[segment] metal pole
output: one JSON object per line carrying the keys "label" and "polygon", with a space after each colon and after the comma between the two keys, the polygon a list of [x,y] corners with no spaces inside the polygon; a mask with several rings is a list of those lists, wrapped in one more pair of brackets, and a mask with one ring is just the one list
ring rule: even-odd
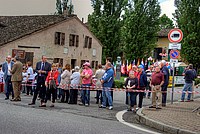
{"label": "metal pole", "polygon": [[173,104],[173,100],[174,90],[174,80],[175,68],[175,61],[173,64],[173,72],[172,85],[172,89],[171,100],[171,104]]}

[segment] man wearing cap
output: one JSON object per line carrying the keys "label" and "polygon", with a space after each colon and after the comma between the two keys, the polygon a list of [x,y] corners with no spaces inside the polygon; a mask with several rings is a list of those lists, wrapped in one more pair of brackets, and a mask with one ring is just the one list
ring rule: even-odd
{"label": "man wearing cap", "polygon": [[161,71],[164,75],[164,85],[163,83],[161,91],[165,91],[162,93],[162,106],[165,107],[166,106],[167,96],[167,91],[166,93],[169,82],[169,71],[166,65],[166,61],[164,60],[162,60],[160,64]]}
{"label": "man wearing cap", "polygon": [[89,106],[90,102],[90,89],[89,89],[91,85],[91,81],[93,73],[91,69],[90,68],[90,64],[89,62],[85,62],[83,65],[84,68],[81,74],[82,81],[82,85],[81,96],[82,104],[86,106]]}
{"label": "man wearing cap", "polygon": [[15,62],[11,70],[9,70],[12,75],[11,79],[13,87],[14,93],[14,98],[10,101],[21,101],[20,92],[21,83],[23,78],[22,75],[23,68],[23,64],[19,61],[19,57],[17,56],[14,57],[14,62]]}
{"label": "man wearing cap", "polygon": [[141,108],[142,108],[142,105],[144,94],[145,91],[144,91],[147,85],[147,77],[144,71],[143,72],[144,67],[141,65],[139,65],[138,68],[138,72],[137,76],[138,80],[138,90],[142,90],[143,91],[139,92],[139,102],[138,107]]}

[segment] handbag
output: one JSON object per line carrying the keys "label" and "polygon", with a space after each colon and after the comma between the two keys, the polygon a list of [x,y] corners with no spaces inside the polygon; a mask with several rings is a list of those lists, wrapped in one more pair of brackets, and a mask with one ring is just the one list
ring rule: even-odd
{"label": "handbag", "polygon": [[57,85],[56,87],[56,81],[54,80],[50,80],[49,88],[52,89],[56,89]]}

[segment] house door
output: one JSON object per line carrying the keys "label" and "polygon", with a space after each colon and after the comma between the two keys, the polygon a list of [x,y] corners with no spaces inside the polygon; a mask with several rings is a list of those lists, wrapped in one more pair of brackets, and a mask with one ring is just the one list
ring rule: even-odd
{"label": "house door", "polygon": [[78,60],[75,59],[71,59],[71,68],[74,69],[76,65],[76,61]]}
{"label": "house door", "polygon": [[34,52],[25,52],[25,58],[21,59],[19,59],[21,63],[22,62],[24,64],[26,64],[29,60],[33,65],[33,62]]}

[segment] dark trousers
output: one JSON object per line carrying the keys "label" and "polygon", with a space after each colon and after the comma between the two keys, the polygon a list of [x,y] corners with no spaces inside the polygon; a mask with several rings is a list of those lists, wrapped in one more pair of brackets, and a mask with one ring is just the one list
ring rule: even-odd
{"label": "dark trousers", "polygon": [[[162,104],[166,104],[167,98],[167,92],[166,93],[162,93]],[[161,91],[167,91],[167,86],[168,87],[167,85],[163,85],[161,89]]]}
{"label": "dark trousers", "polygon": [[61,89],[61,94],[62,94],[61,98],[61,102],[65,102],[68,103],[69,99],[69,90],[67,90]]}
{"label": "dark trousers", "polygon": [[96,95],[96,103],[99,104],[99,100],[100,100],[100,104],[102,104],[102,98],[103,100],[102,95],[102,91],[101,90],[97,90]]}
{"label": "dark trousers", "polygon": [[7,78],[6,78],[4,87],[6,88],[4,88],[5,92],[6,98],[9,98],[10,93],[12,93],[12,98],[14,98],[14,94],[11,80],[11,76],[7,76]]}
{"label": "dark trousers", "polygon": [[26,86],[27,92],[26,94],[29,95],[29,91],[31,95],[33,95],[32,86],[32,81],[28,81]]}
{"label": "dark trousers", "polygon": [[39,76],[38,79],[35,91],[34,90],[34,95],[32,100],[32,104],[33,102],[35,105],[36,98],[37,100],[38,92],[40,93],[39,96],[41,99],[41,103],[45,102],[46,93],[46,89],[44,77]]}
{"label": "dark trousers", "polygon": [[[139,102],[138,107],[141,108],[142,108],[143,99],[144,95],[144,92],[139,92]],[[137,90],[145,90],[145,87],[141,87]]]}
{"label": "dark trousers", "polygon": [[78,90],[76,89],[70,89],[70,97],[69,104],[77,104]]}
{"label": "dark trousers", "polygon": [[56,96],[57,94],[57,90],[54,88],[48,88],[46,92],[45,104],[48,100],[51,100],[51,95],[52,97],[52,103],[55,103]]}

